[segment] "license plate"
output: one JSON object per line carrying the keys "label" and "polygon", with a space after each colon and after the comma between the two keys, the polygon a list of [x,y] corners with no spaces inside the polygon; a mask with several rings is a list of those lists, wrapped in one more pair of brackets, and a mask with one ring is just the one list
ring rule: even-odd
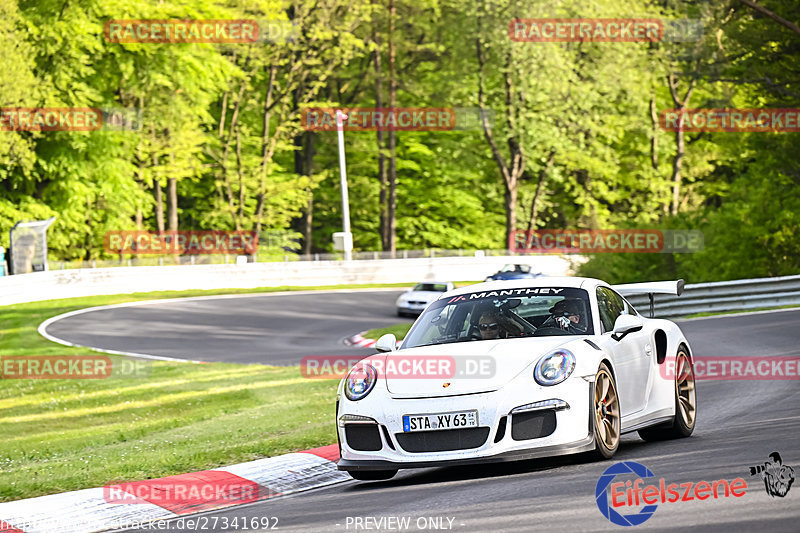
{"label": "license plate", "polygon": [[426,431],[468,428],[478,426],[478,419],[477,410],[472,410],[437,414],[409,415],[404,415],[402,418],[404,432]]}

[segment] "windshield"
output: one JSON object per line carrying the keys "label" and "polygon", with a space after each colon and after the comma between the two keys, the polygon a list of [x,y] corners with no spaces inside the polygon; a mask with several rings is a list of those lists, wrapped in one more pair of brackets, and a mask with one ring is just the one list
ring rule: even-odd
{"label": "windshield", "polygon": [[557,287],[535,287],[468,293],[435,302],[423,313],[407,335],[403,348],[447,343],[511,338],[593,334],[588,295],[584,289]]}
{"label": "windshield", "polygon": [[503,267],[500,272],[509,272],[530,273],[531,269],[530,265],[508,264]]}
{"label": "windshield", "polygon": [[448,289],[447,284],[443,283],[418,283],[413,289],[413,291],[418,291],[441,292],[446,292]]}

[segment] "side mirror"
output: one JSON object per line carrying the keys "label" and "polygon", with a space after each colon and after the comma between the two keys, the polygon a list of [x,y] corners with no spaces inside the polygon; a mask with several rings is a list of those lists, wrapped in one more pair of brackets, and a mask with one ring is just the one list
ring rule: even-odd
{"label": "side mirror", "polygon": [[641,330],[643,327],[643,321],[637,316],[629,314],[623,314],[618,316],[615,322],[613,332],[612,338],[618,341],[630,333]]}
{"label": "side mirror", "polygon": [[377,341],[375,345],[375,349],[379,352],[393,352],[397,350],[396,345],[397,341],[395,335],[390,333],[387,333],[380,337]]}

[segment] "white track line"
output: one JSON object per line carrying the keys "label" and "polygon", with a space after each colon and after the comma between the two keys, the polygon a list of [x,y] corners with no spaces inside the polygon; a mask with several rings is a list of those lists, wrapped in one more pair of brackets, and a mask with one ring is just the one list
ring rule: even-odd
{"label": "white track line", "polygon": [[338,289],[271,292],[261,293],[227,294],[164,299],[130,302],[85,308],[61,314],[50,318],[41,323],[37,329],[38,333],[48,340],[65,346],[85,348],[95,351],[144,359],[191,363],[207,363],[202,361],[184,359],[152,354],[119,351],[100,348],[72,343],[49,334],[46,330],[49,326],[59,320],[85,313],[123,307],[129,307],[177,302],[210,300],[214,299],[281,296],[292,295],[322,294],[360,292],[386,292],[402,290],[401,287],[388,288]]}

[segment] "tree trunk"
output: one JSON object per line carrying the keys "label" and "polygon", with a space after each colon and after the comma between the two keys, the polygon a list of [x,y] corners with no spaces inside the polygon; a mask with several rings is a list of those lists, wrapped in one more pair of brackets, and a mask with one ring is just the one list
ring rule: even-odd
{"label": "tree trunk", "polygon": [[[241,223],[238,215],[238,211],[234,203],[234,195],[230,180],[227,163],[231,145],[235,131],[238,131],[239,124],[238,123],[239,116],[245,90],[247,84],[243,81],[240,86],[236,99],[231,117],[231,120],[225,141],[222,157],[222,170],[223,180],[227,197],[228,206],[233,225],[237,229],[241,229]],[[221,125],[224,117],[221,117]]]}
{"label": "tree trunk", "polygon": [[[145,178],[145,162],[142,153],[142,136],[138,137],[136,152],[136,163],[137,167],[136,174],[136,178],[137,184],[141,187],[143,191],[147,190]],[[141,206],[137,206],[136,217],[135,219],[137,230],[143,230],[143,212]],[[144,102],[143,97],[140,96],[138,100],[139,110],[144,109]]]}
{"label": "tree trunk", "polygon": [[658,170],[659,166],[658,161],[658,129],[659,127],[656,109],[655,97],[651,97],[650,102],[650,109],[652,130],[651,149],[651,164],[654,170]]}
{"label": "tree trunk", "polygon": [[[516,116],[514,110],[514,91],[509,67],[513,61],[509,53],[506,57],[505,91],[506,107],[506,119],[510,133],[507,142],[509,149],[510,164],[506,162],[501,154],[486,116],[486,86],[485,66],[486,60],[480,37],[476,37],[476,53],[479,69],[478,101],[481,112],[481,121],[485,137],[500,171],[505,188],[504,199],[504,205],[506,213],[506,248],[513,248],[516,229],[516,210],[518,181],[525,169],[525,156],[521,145],[515,136],[516,132]],[[480,20],[478,20],[478,34],[480,35],[481,27]]]}
{"label": "tree trunk", "polygon": [[[312,131],[306,131],[294,137],[294,169],[296,174],[303,176],[311,176],[313,173],[313,162],[315,155],[315,148],[316,134]],[[299,221],[295,220],[293,224],[294,228],[303,234],[303,253],[308,256],[311,252],[313,208],[313,190],[310,186],[307,191],[308,197],[306,207]]]}
{"label": "tree trunk", "polygon": [[163,233],[165,229],[162,191],[158,178],[153,178],[153,187],[155,203],[155,208],[156,228],[159,233]]}
{"label": "tree trunk", "polygon": [[262,146],[262,158],[260,168],[260,176],[259,191],[257,197],[255,231],[260,235],[262,227],[265,199],[265,191],[267,171],[267,166],[271,159],[272,154],[270,150],[270,127],[272,100],[272,95],[277,67],[274,65],[269,66],[269,79],[263,107]]}
{"label": "tree trunk", "polygon": [[800,27],[790,21],[786,20],[773,12],[757,4],[751,0],[741,0],[741,2],[754,10],[759,12],[776,22],[796,33],[800,36]]}
{"label": "tree trunk", "polygon": [[680,192],[682,177],[681,173],[683,160],[685,153],[685,147],[683,127],[683,115],[678,121],[679,127],[675,133],[676,149],[676,153],[673,160],[672,171],[672,179],[673,185],[671,205],[671,214],[676,215],[678,211],[680,196]]}
{"label": "tree trunk", "polygon": [[168,178],[168,203],[167,208],[169,223],[169,231],[178,231],[178,217],[177,194],[177,179],[173,177],[174,178]]}
{"label": "tree trunk", "polygon": [[313,213],[313,205],[314,195],[313,190],[309,190],[307,206],[304,215],[304,224],[303,233],[304,237],[303,250],[303,254],[307,256],[311,254],[312,248]]}
{"label": "tree trunk", "polygon": [[[536,189],[531,203],[530,214],[527,228],[528,238],[535,227],[538,214],[538,200],[540,196],[543,185],[547,178],[554,162],[556,152],[553,148],[550,153],[547,163],[540,173]],[[526,242],[526,247],[530,247],[529,246]]]}
{"label": "tree trunk", "polygon": [[677,81],[671,72],[667,78],[671,96],[676,110],[679,114],[679,118],[677,130],[675,133],[676,147],[676,153],[673,160],[672,171],[672,179],[673,187],[670,214],[675,215],[679,212],[680,198],[680,193],[682,177],[682,165],[685,152],[685,142],[683,129],[685,116],[682,111],[687,107],[693,91],[696,82],[696,78],[692,79],[686,92],[682,100],[678,95]]}
{"label": "tree trunk", "polygon": [[243,173],[243,166],[241,148],[241,129],[237,123],[236,130],[236,150],[237,174],[239,190],[238,199],[238,215],[236,218],[235,230],[242,230],[242,221],[244,217],[245,187]]}
{"label": "tree trunk", "polygon": [[504,203],[506,219],[507,239],[507,247],[512,248],[511,241],[516,232],[516,210],[518,191],[518,187],[507,187],[504,194]]}
{"label": "tree trunk", "polygon": [[[87,197],[86,202],[86,213],[85,222],[87,231],[85,239],[85,250],[84,261],[90,261],[92,256],[91,254],[92,246],[92,215],[93,209],[91,197]],[[122,259],[122,254],[120,254],[120,259]]]}
{"label": "tree trunk", "polygon": [[[396,155],[396,132],[391,128],[388,133],[389,164],[388,175],[389,188],[387,218],[388,248],[393,258],[396,250],[396,206],[397,190]],[[390,109],[395,110],[396,102],[397,85],[395,71],[395,49],[394,36],[396,9],[394,0],[389,0],[389,40],[388,44],[389,52],[389,71]]]}
{"label": "tree trunk", "polygon": [[[379,196],[379,203],[380,215],[379,228],[381,244],[381,250],[386,251],[390,248],[388,228],[387,189],[388,180],[384,148],[385,144],[384,139],[384,133],[380,128],[376,128],[376,138],[378,153],[378,176],[380,185]],[[379,37],[376,29],[376,25],[373,25],[373,41],[376,47],[374,58],[375,76],[375,109],[383,108],[382,91],[382,62]]]}

